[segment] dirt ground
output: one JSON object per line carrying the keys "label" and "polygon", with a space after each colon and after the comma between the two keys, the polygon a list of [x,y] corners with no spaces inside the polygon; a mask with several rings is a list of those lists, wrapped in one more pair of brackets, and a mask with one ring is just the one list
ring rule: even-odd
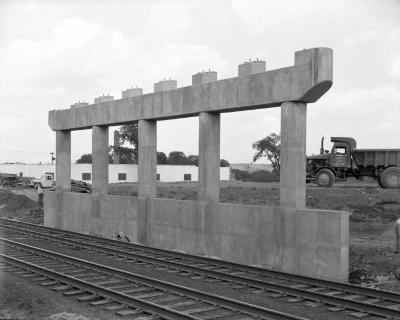
{"label": "dirt ground", "polygon": [[[351,280],[356,282],[362,280],[372,280],[381,282],[392,279],[391,275],[394,270],[400,267],[400,256],[393,253],[394,221],[400,217],[400,190],[381,189],[375,181],[364,182],[354,181],[335,183],[333,188],[326,189],[318,187],[314,184],[307,184],[306,199],[307,207],[314,208],[349,211],[353,214],[350,217],[350,262]],[[223,182],[221,186],[221,202],[266,205],[279,205],[279,183]],[[196,183],[166,183],[158,185],[158,197],[169,198],[193,200],[197,197],[197,188]],[[137,195],[137,184],[116,184],[111,186],[110,193],[114,194]]]}
{"label": "dirt ground", "polygon": [[[349,211],[353,214],[350,217],[350,271],[359,270],[364,276],[384,281],[395,269],[400,268],[400,255],[393,255],[394,221],[400,217],[400,190],[381,189],[376,182],[347,182],[335,183],[333,188],[326,189],[318,187],[314,184],[307,184],[306,199],[307,207],[314,208]],[[279,183],[259,183],[231,181],[221,183],[221,202],[264,205],[279,205]],[[16,189],[0,189],[0,217],[7,217],[34,223],[42,223],[43,217],[37,210],[36,202],[37,196],[33,189],[25,189],[20,187]],[[187,200],[195,200],[197,196],[197,182],[180,182],[178,183],[158,183],[157,193],[159,197]],[[137,184],[131,183],[111,184],[109,194],[137,195]]]}
{"label": "dirt ground", "polygon": [[[350,211],[350,253],[349,257],[350,269],[350,280],[354,282],[374,282],[382,283],[379,287],[391,290],[399,290],[399,283],[394,280],[393,272],[400,267],[400,255],[393,254],[394,221],[400,217],[400,190],[392,190],[382,189],[374,182],[344,182],[335,184],[331,189],[320,188],[313,184],[308,184],[306,195],[307,207],[315,208]],[[273,205],[279,205],[279,183],[223,182],[221,186],[221,202],[250,204]],[[23,221],[39,224],[43,223],[43,216],[37,209],[35,190],[29,189],[10,189],[0,188],[0,217],[13,218]],[[164,198],[184,199],[193,200],[197,198],[197,186],[195,182],[182,182],[178,183],[158,183],[158,196]],[[137,195],[137,184],[111,184],[110,189],[110,194]],[[38,303],[32,302],[30,309],[25,304],[20,307],[16,306],[19,311],[23,310],[25,315],[29,315],[29,310],[33,310]],[[65,311],[72,312],[54,305],[47,315]],[[4,310],[8,303],[4,304],[4,300],[0,300],[0,310]],[[25,291],[23,283],[21,288]],[[2,315],[0,311],[0,319]]]}

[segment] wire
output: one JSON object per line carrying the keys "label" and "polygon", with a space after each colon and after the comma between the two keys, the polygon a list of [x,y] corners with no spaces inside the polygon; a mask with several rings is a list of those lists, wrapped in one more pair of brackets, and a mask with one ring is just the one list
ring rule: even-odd
{"label": "wire", "polygon": [[50,152],[38,151],[30,151],[16,150],[0,149],[0,151],[8,152],[12,152],[27,153],[37,153],[46,154],[50,154]]}

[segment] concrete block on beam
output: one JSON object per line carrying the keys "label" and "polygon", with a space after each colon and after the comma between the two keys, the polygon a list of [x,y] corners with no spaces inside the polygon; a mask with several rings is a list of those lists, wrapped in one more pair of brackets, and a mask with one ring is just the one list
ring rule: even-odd
{"label": "concrete block on beam", "polygon": [[192,85],[196,85],[209,82],[217,81],[217,72],[213,71],[203,71],[196,74],[192,75]]}
{"label": "concrete block on beam", "polygon": [[83,102],[78,102],[76,103],[71,105],[70,108],[75,108],[87,106],[89,105],[89,103]]}
{"label": "concrete block on beam", "polygon": [[114,100],[114,97],[109,95],[105,96],[105,95],[98,97],[94,99],[94,104],[96,104],[112,101]]}
{"label": "concrete block on beam", "polygon": [[141,88],[137,88],[137,87],[135,88],[129,88],[123,91],[122,92],[122,99],[134,97],[138,96],[143,95],[143,89]]}
{"label": "concrete block on beam", "polygon": [[238,76],[240,77],[247,76],[258,73],[265,72],[266,70],[266,62],[262,60],[258,60],[251,61],[251,60],[238,65]]}
{"label": "concrete block on beam", "polygon": [[170,80],[163,80],[158,82],[154,84],[154,92],[160,92],[172,90],[177,89],[177,80],[173,80],[169,79]]}

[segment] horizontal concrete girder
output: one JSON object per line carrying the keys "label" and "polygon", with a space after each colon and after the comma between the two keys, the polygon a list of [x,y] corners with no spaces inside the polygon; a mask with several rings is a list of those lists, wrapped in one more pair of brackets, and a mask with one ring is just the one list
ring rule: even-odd
{"label": "horizontal concrete girder", "polygon": [[105,126],[118,125],[139,120],[160,120],[196,116],[201,112],[229,112],[281,106],[282,102],[293,101],[298,101],[306,103],[316,102],[332,85],[333,68],[332,69],[333,51],[329,48],[314,48],[295,52],[295,66],[264,72],[242,77],[237,77],[185,87],[167,91],[153,93],[76,108],[63,110],[53,110],[49,112],[49,125],[52,130],[76,130],[89,128],[95,125]]}

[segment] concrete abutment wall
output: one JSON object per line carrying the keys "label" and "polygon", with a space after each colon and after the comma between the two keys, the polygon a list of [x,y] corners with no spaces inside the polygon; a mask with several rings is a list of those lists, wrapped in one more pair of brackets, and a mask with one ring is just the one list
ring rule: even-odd
{"label": "concrete abutment wall", "polygon": [[[45,225],[53,227],[111,238],[117,232],[123,232],[131,241],[168,250],[178,250],[197,255],[213,257],[244,264],[255,265],[298,274],[327,279],[342,281],[347,281],[348,246],[348,213],[343,212],[311,209],[294,209],[266,206],[262,206],[152,198],[142,198],[112,195],[105,195],[99,199],[99,206],[95,205],[96,200],[90,195],[67,192],[63,194],[63,218],[60,226],[57,220],[57,204],[60,200],[56,192],[45,192]],[[338,269],[338,264],[344,267]]]}

